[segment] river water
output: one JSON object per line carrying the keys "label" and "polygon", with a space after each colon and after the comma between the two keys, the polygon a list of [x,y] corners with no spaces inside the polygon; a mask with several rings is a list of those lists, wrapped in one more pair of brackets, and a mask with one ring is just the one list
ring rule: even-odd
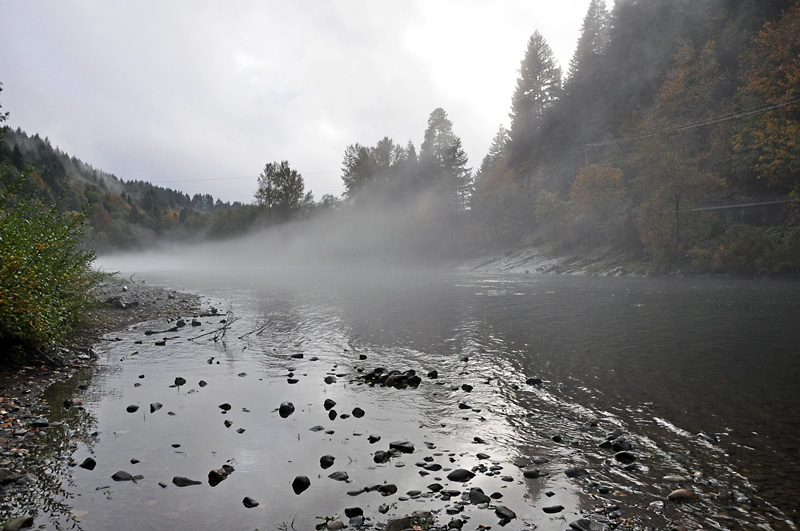
{"label": "river water", "polygon": [[[417,496],[433,483],[465,492],[476,486],[503,496],[498,501],[518,514],[506,529],[565,529],[587,509],[618,504],[623,518],[654,514],[652,502],[665,501],[660,523],[681,522],[710,529],[791,529],[798,518],[797,490],[800,485],[800,284],[723,279],[621,278],[555,275],[486,275],[439,272],[187,268],[134,270],[109,260],[104,267],[155,284],[201,293],[224,315],[200,318],[202,325],[148,336],[143,331],[169,328],[169,323],[143,323],[102,346],[97,367],[50,392],[54,411],[67,395],[81,396],[85,407],[77,428],[63,411],[50,414],[64,429],[51,429],[53,444],[76,464],[91,456],[99,463],[94,470],[54,463],[51,472],[59,477],[50,526],[83,528],[308,529],[346,508],[361,507],[372,522],[380,520],[381,505],[391,517],[427,507],[439,511],[441,521],[468,516],[467,530],[499,524],[493,510],[470,507],[455,515],[444,513],[459,497]],[[359,377],[377,367],[416,371],[423,381],[418,388],[400,389],[363,385]],[[637,458],[634,467],[623,467],[600,444],[614,428],[623,432]],[[416,451],[377,465],[371,456],[399,439],[413,442]],[[691,488],[702,495],[699,503],[680,505],[666,501],[666,494],[679,487]],[[469,468],[486,465],[468,485],[447,481],[447,468]],[[207,483],[207,473],[227,463],[236,471],[214,488]],[[332,398],[339,415],[360,406],[365,417],[331,418],[321,403]],[[398,494],[352,493],[366,485],[396,484]],[[521,467],[538,457],[542,478],[524,479]],[[311,479],[310,488],[297,496],[290,487],[298,474]],[[115,482],[109,477],[119,469],[144,477],[136,482]],[[217,329],[225,316],[231,328],[216,341],[201,335]],[[588,478],[568,479],[563,472],[570,465],[589,470]],[[171,481],[175,475],[198,480],[204,484],[178,488]],[[279,418],[277,407],[290,400],[297,410],[287,418]],[[350,483],[327,478],[332,471],[348,472]],[[321,455],[335,456],[333,468],[320,469]],[[441,463],[444,471],[423,471],[424,463]],[[556,515],[542,513],[542,506],[563,505]],[[244,495],[259,501],[259,507],[244,508]],[[151,413],[148,406],[158,401],[164,408]],[[187,384],[175,388],[175,377],[186,378]],[[369,434],[382,436],[376,444],[366,440]],[[125,411],[132,403],[141,407],[134,414]],[[328,431],[309,431],[318,424]]]}

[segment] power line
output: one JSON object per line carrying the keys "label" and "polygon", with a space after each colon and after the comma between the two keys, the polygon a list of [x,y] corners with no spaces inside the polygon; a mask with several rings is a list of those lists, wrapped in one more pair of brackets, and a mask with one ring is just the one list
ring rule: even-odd
{"label": "power line", "polygon": [[707,120],[666,128],[657,132],[644,134],[633,137],[625,137],[593,143],[584,144],[581,148],[599,147],[638,140],[653,137],[663,133],[682,131],[723,122],[740,118],[795,104],[800,102],[800,97],[786,102],[764,106],[755,107],[750,109],[724,114]]}

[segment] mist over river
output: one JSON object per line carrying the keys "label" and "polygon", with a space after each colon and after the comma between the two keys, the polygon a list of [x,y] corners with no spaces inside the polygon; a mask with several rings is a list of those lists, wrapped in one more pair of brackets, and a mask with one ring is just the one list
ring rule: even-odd
{"label": "mist over river", "polygon": [[[75,467],[70,473],[71,510],[85,529],[123,528],[268,529],[293,522],[297,529],[311,529],[325,517],[357,505],[374,520],[383,504],[391,517],[424,508],[440,510],[442,523],[453,500],[415,495],[435,481],[465,492],[475,486],[504,495],[500,502],[517,513],[506,529],[566,529],[584,508],[616,498],[631,510],[662,512],[653,502],[664,500],[663,519],[723,529],[777,528],[797,519],[800,472],[798,446],[800,435],[800,284],[785,282],[682,278],[617,278],[559,275],[485,275],[430,271],[253,268],[149,265],[147,260],[103,258],[100,266],[135,280],[200,293],[223,314],[177,334],[143,335],[160,324],[147,323],[102,346],[99,363],[88,377],[83,403],[99,435],[76,446],[75,461],[91,455],[99,465],[91,472]],[[415,371],[423,379],[418,388],[397,389],[363,384],[358,378],[377,367]],[[599,444],[613,428],[624,432],[637,458],[635,467],[621,467]],[[412,442],[416,451],[383,464],[373,462],[373,453],[400,439]],[[464,485],[444,480],[448,467],[471,469],[482,464],[497,466]],[[672,504],[665,495],[682,486],[704,494],[699,504]],[[468,529],[499,523],[493,512],[467,507]],[[223,340],[187,339],[213,330],[227,311],[231,327]],[[215,488],[205,484],[207,473],[228,462],[236,471]],[[373,491],[353,496],[355,488],[386,483],[397,485],[398,493],[384,497]],[[326,397],[335,401],[339,416],[360,406],[365,417],[331,418],[322,405]],[[519,467],[537,457],[545,457],[538,479],[524,478]],[[144,476],[138,483],[115,483],[109,477],[119,469]],[[296,496],[290,485],[297,474],[311,478],[311,488]],[[203,485],[178,489],[169,482],[174,475],[203,481]],[[568,479],[563,470],[571,465],[589,470],[590,478]],[[276,409],[287,400],[297,408],[289,418],[279,418]],[[558,504],[565,509],[558,515],[543,514],[542,506]],[[328,478],[332,471],[348,472],[350,484]],[[322,471],[319,457],[334,455],[334,467]],[[443,463],[444,471],[423,472],[423,463]],[[242,507],[244,495],[260,502],[256,509]],[[162,402],[163,410],[149,414],[147,405]],[[169,387],[177,376],[188,380],[182,387]],[[125,413],[129,403],[142,406],[136,414]],[[376,445],[366,440],[370,433],[382,436]],[[224,402],[233,406],[226,414],[217,407]],[[308,431],[317,424],[333,433]],[[154,346],[163,335],[167,346]],[[298,383],[286,384],[290,372]]]}

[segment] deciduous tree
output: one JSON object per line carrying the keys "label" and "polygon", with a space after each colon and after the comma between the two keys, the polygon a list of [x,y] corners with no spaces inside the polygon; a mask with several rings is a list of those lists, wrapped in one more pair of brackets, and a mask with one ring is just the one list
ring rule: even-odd
{"label": "deciduous tree", "polygon": [[258,205],[267,208],[275,220],[284,221],[288,219],[302,207],[306,206],[314,200],[311,192],[304,193],[304,181],[300,173],[290,167],[288,161],[267,163],[258,180],[258,189],[255,195]]}

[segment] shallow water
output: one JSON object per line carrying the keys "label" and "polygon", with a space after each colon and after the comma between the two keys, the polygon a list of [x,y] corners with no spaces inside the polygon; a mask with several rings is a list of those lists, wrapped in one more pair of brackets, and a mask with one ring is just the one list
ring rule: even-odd
{"label": "shallow water", "polygon": [[[82,529],[177,528],[273,529],[294,522],[296,529],[310,529],[324,517],[358,505],[375,522],[379,505],[390,505],[389,516],[423,508],[443,509],[439,521],[446,523],[445,509],[458,499],[400,499],[435,482],[465,492],[471,487],[504,494],[500,502],[519,515],[506,529],[562,529],[580,516],[580,508],[620,500],[623,517],[633,516],[677,487],[689,487],[709,496],[693,506],[667,504],[663,518],[716,528],[778,528],[781,521],[797,520],[799,390],[800,286],[790,283],[733,280],[606,278],[566,276],[488,276],[422,272],[353,272],[186,268],[140,272],[135,279],[203,293],[220,311],[236,317],[224,340],[191,339],[219,326],[220,317],[204,317],[202,327],[185,327],[178,332],[144,336],[144,329],[169,328],[162,323],[146,323],[106,344],[83,392],[72,381],[50,391],[54,410],[68,394],[82,396],[85,408],[78,426],[72,413],[58,412],[65,424],[50,431],[67,439],[58,448],[79,463],[91,455],[99,464],[92,472],[79,467],[53,466],[63,480],[55,496],[66,505],[54,511],[50,525],[68,527],[77,518]],[[358,368],[415,369],[424,379],[418,390],[360,386]],[[625,432],[639,455],[635,470],[623,470],[598,443],[615,427]],[[465,486],[445,480],[446,470],[420,476],[424,456],[448,468],[470,468],[481,463],[504,467],[496,475],[480,474]],[[377,466],[371,455],[396,440],[413,441],[416,451]],[[467,506],[468,529],[499,523],[493,511]],[[529,463],[537,455],[550,461],[537,467],[550,476],[528,481],[515,464]],[[396,484],[399,493],[385,497],[374,491],[350,497],[346,492],[383,482]],[[365,417],[330,420],[321,403],[331,397],[339,414],[362,407]],[[206,482],[208,471],[229,463],[236,471],[214,488]],[[562,471],[572,464],[590,469],[590,479],[568,480]],[[312,487],[296,496],[290,486],[295,475],[308,475]],[[712,496],[729,492],[747,497],[749,504],[723,504]],[[115,482],[109,477],[119,469],[144,478],[137,482]],[[170,483],[174,475],[203,481],[202,485],[179,488]],[[283,420],[275,410],[284,401],[294,402],[296,413]],[[329,472],[348,471],[351,484],[328,479]],[[336,457],[333,468],[321,470],[318,457],[328,454]],[[545,515],[540,508],[560,504],[566,509],[556,516]],[[688,478],[678,485],[661,480],[670,473]],[[246,495],[262,503],[248,510],[241,503]],[[599,496],[597,485],[609,486],[614,495]],[[530,376],[545,380],[540,387],[525,384]],[[697,436],[701,432],[719,440],[713,444]],[[367,434],[381,435],[379,443],[369,444]],[[432,369],[439,370],[439,380],[424,377]],[[181,387],[172,386],[178,375],[188,381]],[[164,408],[150,414],[152,402],[162,403]],[[334,433],[308,431],[318,424]],[[327,375],[337,375],[335,384],[322,383]],[[226,401],[233,407],[225,414],[218,406]],[[125,412],[130,403],[141,406],[136,413]],[[287,384],[290,369],[300,382]],[[168,336],[166,347],[154,343]]]}

